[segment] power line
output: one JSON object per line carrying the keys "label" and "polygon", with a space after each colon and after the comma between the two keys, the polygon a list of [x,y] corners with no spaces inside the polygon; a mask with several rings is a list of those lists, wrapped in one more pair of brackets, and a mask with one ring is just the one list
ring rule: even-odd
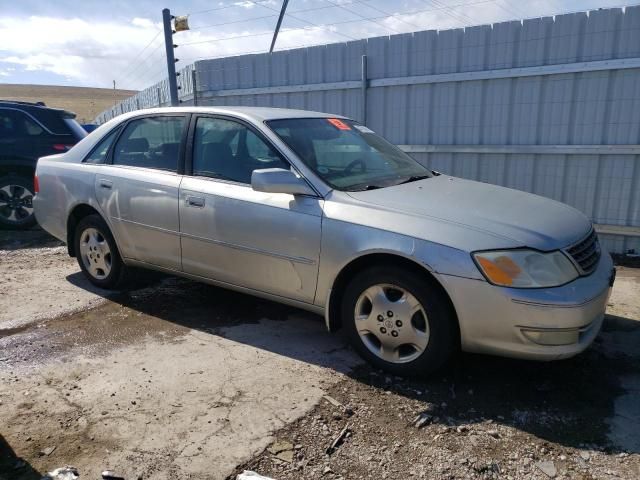
{"label": "power line", "polygon": [[[288,17],[316,27],[322,27],[322,25],[315,24],[315,23],[299,17],[289,13]],[[257,3],[252,0],[246,0],[251,3],[273,11],[279,13],[279,11],[266,5],[262,3]],[[338,32],[331,32],[343,36],[352,40],[357,40],[357,39],[349,35]]]}
{"label": "power line", "polygon": [[423,27],[407,21],[401,18],[397,18],[401,16],[401,14],[392,14],[381,9],[373,5],[369,4],[366,6],[383,14],[388,15],[389,18],[396,18],[400,21],[412,27],[420,29]]}
{"label": "power line", "polygon": [[[226,5],[210,9],[192,12],[189,12],[185,15],[194,15],[207,13],[215,11],[218,11],[231,8],[239,8],[243,6],[242,4],[238,3],[234,3],[230,5]],[[264,3],[268,3],[272,0],[266,0],[259,1],[255,1],[248,2],[257,5]]]}
{"label": "power line", "polygon": [[129,69],[137,59],[141,56],[143,52],[153,44],[162,32],[161,30],[158,30],[155,36],[147,43],[143,49],[138,52],[138,53],[129,63],[123,70],[123,71],[120,75],[120,79],[122,79],[122,75],[123,77],[125,71],[129,70]]}
{"label": "power line", "polygon": [[[189,28],[192,31],[196,30],[201,30],[215,27],[248,22],[259,20],[274,18],[278,16],[276,13],[267,15],[245,19],[241,19],[232,21],[228,21]],[[337,8],[332,3],[331,5],[327,5],[289,11],[288,16],[292,14],[323,10]],[[350,2],[341,5],[364,4],[373,0],[354,0]]]}
{"label": "power line", "polygon": [[145,65],[147,68],[138,73],[136,76],[127,81],[131,84],[141,83],[145,83],[147,82],[146,78],[154,78],[164,72],[166,68],[165,61],[164,57],[160,56],[157,58],[157,62],[153,62]]}
{"label": "power line", "polygon": [[146,65],[148,59],[152,57],[160,49],[165,45],[161,43],[153,49],[145,58],[140,60],[135,67],[131,70],[125,75],[124,74],[120,76],[120,81],[128,80],[130,77],[142,67]]}
{"label": "power line", "polygon": [[[460,14],[454,10],[455,6],[447,6],[443,4],[437,0],[428,0],[430,4],[441,8],[442,11],[448,16],[461,23],[462,26],[465,26],[465,23],[469,24],[473,24],[474,20],[469,17],[465,14]],[[485,3],[492,3],[496,0],[491,0]]]}
{"label": "power line", "polygon": [[[403,33],[389,26],[375,20],[371,19],[367,19],[357,12],[354,11],[339,4],[334,3],[330,0],[324,0],[335,6],[353,14],[364,20],[370,21],[371,22],[383,27],[383,28],[391,30],[397,33]],[[382,18],[388,18],[389,16],[387,13],[386,16]]]}
{"label": "power line", "polygon": [[[234,24],[252,22],[250,21],[260,20],[264,19],[277,17],[279,15],[273,14],[268,15],[246,19],[234,20],[236,21],[221,22],[212,24],[208,24],[203,26],[190,28],[190,31],[202,30],[219,26],[233,25]],[[323,7],[326,8],[328,7]]]}

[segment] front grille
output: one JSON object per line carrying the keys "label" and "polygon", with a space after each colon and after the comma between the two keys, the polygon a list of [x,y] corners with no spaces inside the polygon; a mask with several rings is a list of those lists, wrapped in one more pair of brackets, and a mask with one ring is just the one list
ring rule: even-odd
{"label": "front grille", "polygon": [[583,274],[591,274],[596,268],[601,255],[601,251],[596,233],[593,229],[586,238],[570,247],[566,251],[571,257],[581,270]]}

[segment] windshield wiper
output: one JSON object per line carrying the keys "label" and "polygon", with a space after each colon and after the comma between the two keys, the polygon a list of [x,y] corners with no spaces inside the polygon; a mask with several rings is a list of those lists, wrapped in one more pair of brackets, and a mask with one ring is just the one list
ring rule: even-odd
{"label": "windshield wiper", "polygon": [[428,175],[414,175],[416,176],[411,176],[395,185],[399,185],[408,183],[425,179],[430,178],[432,177]]}
{"label": "windshield wiper", "polygon": [[384,187],[377,185],[357,185],[348,189],[347,191],[365,191],[379,189]]}

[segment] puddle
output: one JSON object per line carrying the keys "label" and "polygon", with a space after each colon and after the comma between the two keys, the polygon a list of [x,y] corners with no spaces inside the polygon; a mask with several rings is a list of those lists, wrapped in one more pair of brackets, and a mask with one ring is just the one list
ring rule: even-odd
{"label": "puddle", "polygon": [[636,453],[640,452],[640,383],[640,375],[636,374],[620,376],[620,385],[627,392],[616,399],[614,405],[614,416],[609,420],[610,430],[608,437],[612,444],[621,449],[628,452]]}

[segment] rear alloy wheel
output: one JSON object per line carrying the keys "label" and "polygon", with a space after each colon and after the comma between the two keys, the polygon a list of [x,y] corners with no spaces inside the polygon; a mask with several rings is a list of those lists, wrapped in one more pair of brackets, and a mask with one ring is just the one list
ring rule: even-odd
{"label": "rear alloy wheel", "polygon": [[345,290],[342,306],[342,321],[354,347],[363,358],[375,366],[397,375],[423,376],[440,368],[453,354],[457,340],[455,318],[447,298],[434,280],[413,271],[389,265],[369,268],[355,276]]}
{"label": "rear alloy wheel", "polygon": [[98,215],[90,215],[81,219],[76,228],[74,240],[74,245],[78,264],[89,280],[95,285],[101,288],[110,289],[116,288],[123,280],[126,268],[120,256],[114,239],[105,221]]}
{"label": "rear alloy wheel", "polygon": [[107,241],[101,232],[94,228],[87,228],[82,233],[80,237],[79,250],[80,255],[85,267],[93,277],[99,280],[103,280],[108,277],[111,272],[112,266],[113,256]]}
{"label": "rear alloy wheel", "polygon": [[33,206],[33,182],[23,177],[13,176],[8,176],[0,178],[0,225],[5,228],[24,230],[33,227],[36,223]]}

